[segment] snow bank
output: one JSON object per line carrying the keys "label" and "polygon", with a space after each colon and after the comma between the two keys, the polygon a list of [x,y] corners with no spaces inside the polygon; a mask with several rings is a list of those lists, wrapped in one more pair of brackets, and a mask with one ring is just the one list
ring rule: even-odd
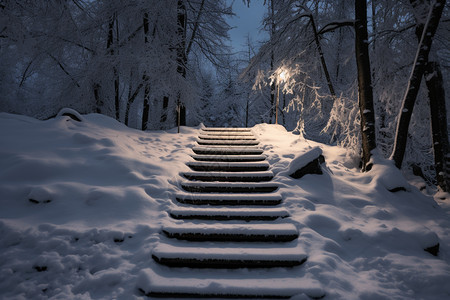
{"label": "snow bank", "polygon": [[[174,195],[179,193],[179,173],[190,170],[184,163],[190,161],[191,147],[195,145],[198,128],[183,127],[180,135],[176,130],[145,132],[130,129],[110,118],[98,114],[82,115],[81,123],[62,115],[45,122],[22,116],[0,113],[0,252],[0,299],[142,299],[151,281],[163,289],[174,282],[162,282],[167,270],[151,260],[152,249],[163,238],[160,234],[161,226],[170,227],[167,211],[172,207]],[[228,286],[239,286],[243,292],[256,295],[263,290],[269,293],[279,284],[286,287],[286,295],[292,292],[317,296],[326,294],[326,299],[445,299],[450,297],[450,209],[443,210],[434,200],[407,183],[400,172],[388,161],[377,158],[371,172],[361,173],[353,162],[348,160],[345,149],[323,145],[303,139],[286,131],[282,126],[262,124],[251,129],[261,142],[277,184],[284,200],[283,204],[296,225],[286,229],[277,223],[278,230],[299,232],[298,246],[308,255],[308,261],[292,273],[278,270],[276,281],[265,280],[275,271],[233,270],[202,270],[195,273],[188,269],[181,269],[176,283],[197,291],[202,288],[212,291],[226,292]],[[323,175],[307,175],[297,180],[285,175],[293,159],[319,146],[327,162]],[[440,251],[437,258],[423,249],[440,243]],[[239,229],[238,222],[230,222],[226,230]],[[191,226],[206,227],[206,222],[194,222]],[[393,193],[388,190],[400,186],[405,188]],[[228,279],[219,286],[217,281],[224,276]],[[243,280],[249,273],[254,280]]]}
{"label": "snow bank", "polygon": [[[63,110],[56,118],[42,121],[23,116],[0,113],[0,249],[2,256],[0,263],[0,298],[27,299],[117,298],[128,299],[133,297],[138,264],[146,265],[150,258],[148,249],[159,234],[161,211],[174,187],[169,181],[187,168],[183,162],[189,159],[187,152],[192,145],[198,130],[189,128],[182,128],[182,135],[174,132],[143,132],[130,129],[110,118],[95,114],[81,116],[73,110]],[[81,123],[63,114],[67,113],[77,116]]]}
{"label": "snow bank", "polygon": [[[402,174],[390,161],[374,155],[374,167],[370,172],[361,173],[356,164],[349,160],[346,150],[309,141],[288,132],[279,125],[256,125],[253,130],[263,144],[280,188],[286,207],[295,221],[300,233],[300,242],[309,254],[308,261],[304,266],[306,274],[311,274],[321,282],[329,299],[441,299],[450,297],[450,288],[445,282],[450,280],[450,225],[449,210],[445,211],[430,197],[425,196],[416,188],[408,183]],[[288,177],[290,166],[303,163],[302,154],[314,151],[320,146],[327,163],[323,175],[307,175],[298,180]],[[423,250],[436,244],[440,243],[440,251],[437,257]],[[388,191],[400,187],[396,192]]]}

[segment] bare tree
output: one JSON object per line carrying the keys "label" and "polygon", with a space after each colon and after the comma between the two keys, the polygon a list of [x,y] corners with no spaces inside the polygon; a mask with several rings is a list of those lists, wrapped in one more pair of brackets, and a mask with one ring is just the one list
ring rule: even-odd
{"label": "bare tree", "polygon": [[411,118],[414,106],[426,66],[434,35],[437,29],[445,4],[445,0],[437,0],[434,4],[430,6],[429,12],[426,20],[424,26],[411,73],[403,100],[396,131],[396,136],[394,145],[394,149],[391,156],[398,168],[401,168],[405,152],[408,134],[409,125]]}
{"label": "bare tree", "polygon": [[361,121],[362,146],[363,154],[363,163],[362,167],[364,171],[369,171],[372,166],[370,162],[372,152],[376,147],[375,124],[373,97],[371,78],[371,72],[368,45],[367,18],[367,7],[366,0],[355,0],[355,52],[357,65],[358,79],[358,93]]}
{"label": "bare tree", "polygon": [[449,146],[447,124],[447,113],[445,101],[445,91],[443,85],[443,80],[441,71],[438,63],[434,62],[428,62],[424,73],[430,102],[432,136],[437,184],[445,191],[450,191],[450,175],[448,171],[447,157],[449,153]]}

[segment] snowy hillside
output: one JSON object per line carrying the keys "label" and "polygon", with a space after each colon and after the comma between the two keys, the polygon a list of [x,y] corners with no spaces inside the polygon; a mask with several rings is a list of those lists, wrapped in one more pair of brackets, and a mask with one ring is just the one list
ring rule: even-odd
{"label": "snowy hillside", "polygon": [[[149,270],[165,271],[152,258],[151,254],[160,238],[160,227],[168,221],[168,213],[174,193],[180,190],[180,172],[189,170],[185,163],[190,161],[199,128],[183,127],[180,135],[175,130],[143,132],[129,128],[103,115],[93,114],[80,116],[81,123],[64,115],[45,121],[0,112],[0,299],[146,299],[140,289]],[[320,144],[303,139],[286,131],[282,126],[262,124],[251,129],[260,140],[284,199],[284,204],[300,234],[299,240],[309,260],[300,269],[305,278],[320,282],[327,299],[450,299],[450,198],[438,203],[407,182],[402,175],[391,163],[377,158],[373,170],[362,174],[344,149]],[[326,161],[323,175],[308,175],[299,179],[290,178],[288,173],[302,161],[302,154],[321,151]],[[204,283],[214,272],[202,269],[203,280],[190,281],[192,285]],[[435,256],[423,250],[440,244],[439,254]],[[239,269],[232,273],[235,279],[249,271]],[[189,278],[189,270],[182,269],[182,276]],[[388,191],[400,187],[400,192]],[[300,282],[303,278],[290,278]]]}

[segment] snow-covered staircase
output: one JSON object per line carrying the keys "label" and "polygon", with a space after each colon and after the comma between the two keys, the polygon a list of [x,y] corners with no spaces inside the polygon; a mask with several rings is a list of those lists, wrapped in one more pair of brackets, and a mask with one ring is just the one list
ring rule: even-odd
{"label": "snow-covered staircase", "polygon": [[309,278],[299,278],[303,275],[302,266],[307,260],[307,256],[298,241],[299,233],[295,225],[289,221],[289,213],[283,206],[277,184],[272,182],[273,175],[262,149],[258,147],[259,142],[249,129],[239,128],[203,128],[200,133],[192,154],[193,161],[186,164],[192,170],[181,174],[182,179],[179,185],[182,190],[174,196],[174,203],[169,212],[171,220],[163,226],[160,240],[152,252],[152,258],[157,264],[155,268],[144,271],[139,278],[138,287],[145,295],[152,297],[189,298],[267,298],[286,299],[299,294],[304,294],[312,298],[322,298],[324,294],[318,282]]}

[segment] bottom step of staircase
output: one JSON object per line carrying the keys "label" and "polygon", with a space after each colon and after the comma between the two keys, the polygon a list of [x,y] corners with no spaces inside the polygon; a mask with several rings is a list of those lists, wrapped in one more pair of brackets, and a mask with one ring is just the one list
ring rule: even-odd
{"label": "bottom step of staircase", "polygon": [[314,299],[320,299],[324,297],[325,293],[321,287],[320,283],[314,279],[294,276],[290,277],[282,274],[273,278],[268,274],[264,272],[239,274],[234,277],[229,276],[220,279],[220,275],[214,276],[209,270],[205,270],[205,274],[200,272],[190,276],[187,274],[177,274],[173,278],[170,273],[164,274],[159,270],[149,269],[145,269],[140,272],[137,283],[137,289],[143,294],[150,297],[173,298],[190,298],[194,299],[209,298],[238,299],[288,299],[294,296],[306,295],[308,297]]}

